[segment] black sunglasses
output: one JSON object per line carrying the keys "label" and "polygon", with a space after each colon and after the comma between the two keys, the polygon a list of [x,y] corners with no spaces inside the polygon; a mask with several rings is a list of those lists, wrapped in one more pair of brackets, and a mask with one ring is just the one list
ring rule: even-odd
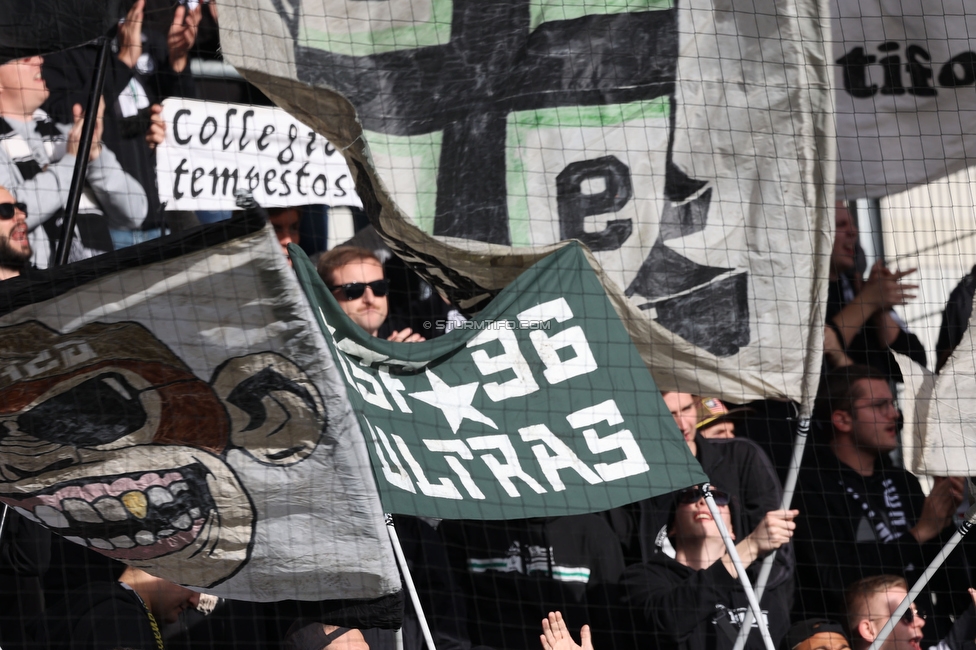
{"label": "black sunglasses", "polygon": [[7,220],[14,218],[18,210],[23,213],[26,218],[27,212],[27,208],[26,204],[19,202],[15,203],[0,203],[0,219]]}
{"label": "black sunglasses", "polygon": [[386,296],[389,290],[389,282],[386,278],[366,283],[362,283],[358,282],[339,285],[329,286],[330,291],[342,290],[346,300],[356,300],[363,296],[367,287],[369,287],[375,296],[381,298]]}
{"label": "black sunglasses", "polygon": [[910,626],[914,623],[914,619],[917,617],[925,621],[926,615],[916,610],[912,607],[909,607],[904,614],[900,617],[900,622]]}
{"label": "black sunglasses", "polygon": [[[676,498],[677,503],[681,505],[687,505],[694,504],[702,498],[702,493],[699,487],[696,486],[679,492]],[[710,491],[717,506],[727,506],[730,502],[730,494],[713,488]]]}

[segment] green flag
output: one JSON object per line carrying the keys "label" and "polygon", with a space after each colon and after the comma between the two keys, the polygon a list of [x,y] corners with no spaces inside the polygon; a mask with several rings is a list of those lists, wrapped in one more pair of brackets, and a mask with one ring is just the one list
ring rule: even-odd
{"label": "green flag", "polygon": [[389,512],[442,518],[501,519],[567,515],[599,511],[648,498],[707,480],[682,438],[654,382],[579,245],[572,244],[543,259],[522,274],[473,319],[438,339],[421,343],[394,343],[374,338],[348,319],[305,257],[296,255],[295,268],[347,384],[348,396],[366,438],[382,502]]}

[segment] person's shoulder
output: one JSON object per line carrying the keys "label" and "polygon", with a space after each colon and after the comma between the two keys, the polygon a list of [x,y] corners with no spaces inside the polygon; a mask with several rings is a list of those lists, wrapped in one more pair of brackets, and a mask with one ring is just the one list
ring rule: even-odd
{"label": "person's shoulder", "polygon": [[835,475],[841,472],[845,468],[827,444],[812,444],[805,455],[798,476],[798,487],[818,490]]}
{"label": "person's shoulder", "polygon": [[772,462],[763,448],[753,440],[741,437],[722,439],[710,439],[706,441],[716,455],[720,457],[723,464],[727,463],[744,468],[755,468],[759,466],[767,468],[774,473]]}
{"label": "person's shoulder", "polygon": [[653,553],[646,561],[626,567],[621,577],[621,583],[625,586],[629,585],[633,586],[651,582],[655,583],[665,581],[670,577],[687,574],[694,571],[662,552]]}
{"label": "person's shoulder", "polygon": [[727,456],[732,457],[752,457],[757,456],[763,458],[769,458],[761,446],[751,439],[743,437],[733,437],[735,438],[707,439],[707,442]]}

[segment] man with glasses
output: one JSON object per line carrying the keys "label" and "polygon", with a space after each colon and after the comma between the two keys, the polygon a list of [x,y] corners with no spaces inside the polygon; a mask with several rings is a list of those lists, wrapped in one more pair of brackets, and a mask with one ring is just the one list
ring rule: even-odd
{"label": "man with glasses", "polygon": [[27,207],[22,203],[17,203],[14,198],[6,188],[0,187],[0,280],[6,280],[21,275],[28,265],[31,257],[31,247],[28,239],[27,216]]}
{"label": "man with glasses", "polygon": [[[388,301],[389,283],[385,276],[382,263],[370,250],[349,246],[339,246],[320,256],[317,266],[318,273],[350,319],[372,336],[377,337],[387,318],[389,310]],[[394,331],[387,336],[387,340],[399,342],[420,342],[425,338],[408,328],[398,331]]]}
{"label": "man with glasses", "polygon": [[[908,587],[905,579],[895,575],[878,575],[862,579],[850,586],[846,595],[848,622],[852,637],[854,650],[866,650],[873,642],[898,606],[907,595]],[[913,603],[892,630],[882,646],[882,650],[920,650],[926,620]]]}
{"label": "man with glasses", "polygon": [[[828,374],[813,416],[824,427],[825,441],[804,462],[794,503],[805,515],[798,527],[795,543],[800,598],[797,606],[804,616],[840,617],[844,613],[843,586],[860,577],[883,574],[901,575],[912,581],[918,577],[942,546],[944,538],[952,532],[952,519],[963,497],[962,479],[936,479],[930,494],[926,498],[917,479],[905,470],[894,466],[888,454],[898,448],[899,411],[895,405],[886,373],[870,367],[854,365]],[[932,593],[925,593],[925,599],[937,601],[935,633],[940,637],[948,632],[949,617],[960,612],[968,603],[951,601],[968,587],[968,574],[961,554],[955,554],[930,584]],[[949,577],[954,575],[962,584],[952,586]]]}

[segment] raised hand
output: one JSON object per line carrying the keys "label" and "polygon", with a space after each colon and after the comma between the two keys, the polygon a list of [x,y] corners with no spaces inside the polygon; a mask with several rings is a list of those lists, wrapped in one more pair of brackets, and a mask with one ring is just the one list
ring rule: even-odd
{"label": "raised hand", "polygon": [[873,265],[870,275],[861,292],[865,301],[873,304],[878,309],[887,310],[895,306],[902,305],[915,298],[918,285],[903,284],[901,280],[905,277],[916,272],[915,268],[904,271],[889,271],[882,262],[878,261]]}
{"label": "raised hand", "polygon": [[[77,156],[79,151],[82,131],[84,123],[84,113],[81,104],[74,104],[72,111],[73,113],[73,124],[68,136],[66,148],[67,153],[73,155]],[[95,161],[99,156],[101,152],[101,140],[103,128],[103,116],[105,108],[104,99],[100,99],[95,126],[90,149],[89,158],[90,162]]]}
{"label": "raised hand", "polygon": [[409,327],[402,330],[393,332],[387,339],[388,341],[401,342],[422,342],[426,340],[421,334],[413,332],[413,330]]}
{"label": "raised hand", "polygon": [[174,14],[174,19],[169,30],[167,40],[170,66],[175,72],[180,73],[185,69],[188,62],[188,52],[195,42],[202,14],[202,5],[198,4],[192,11],[187,11],[183,4],[177,7]]}
{"label": "raised hand", "polygon": [[118,59],[130,68],[134,68],[143,51],[142,38],[142,29],[145,0],[137,0],[127,13],[118,30],[119,51]]}
{"label": "raised hand", "polygon": [[936,477],[931,491],[924,501],[922,512],[917,523],[909,532],[921,543],[926,542],[937,536],[940,532],[952,523],[953,516],[964,498],[964,478],[958,477],[947,478],[943,477]]}
{"label": "raised hand", "polygon": [[162,107],[158,104],[153,104],[150,109],[150,126],[146,133],[145,138],[150,149],[154,149],[157,145],[162,144],[165,138],[166,126],[162,116]]}
{"label": "raised hand", "polygon": [[762,555],[777,549],[784,544],[789,542],[797,525],[793,520],[799,514],[799,510],[774,510],[767,513],[763,519],[756,528],[746,539],[750,538],[755,542],[758,553]]}
{"label": "raised hand", "polygon": [[547,618],[542,620],[543,634],[539,637],[544,650],[593,650],[591,632],[588,625],[584,625],[581,630],[581,639],[582,645],[578,645],[573,639],[563,619],[561,612],[550,612]]}

